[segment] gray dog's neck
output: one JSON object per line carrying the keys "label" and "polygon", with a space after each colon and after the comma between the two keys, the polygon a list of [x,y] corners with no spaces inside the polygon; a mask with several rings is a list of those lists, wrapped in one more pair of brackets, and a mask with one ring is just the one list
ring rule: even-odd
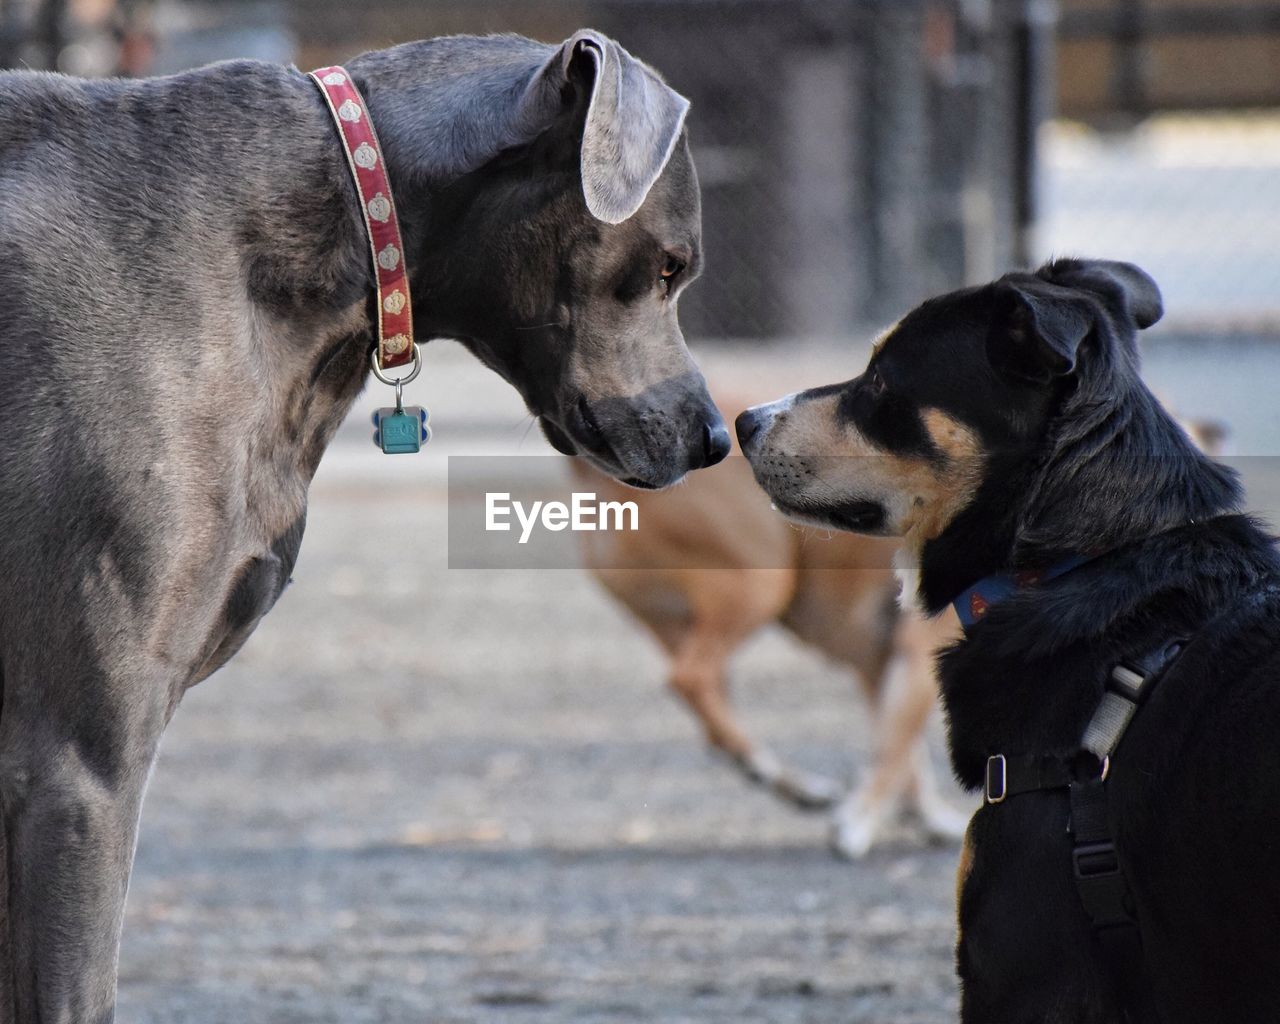
{"label": "gray dog's neck", "polygon": [[[466,338],[455,295],[431,277],[416,273],[421,257],[429,256],[438,265],[458,243],[449,224],[434,216],[440,191],[482,167],[503,151],[527,142],[546,125],[525,123],[508,115],[535,72],[556,48],[518,36],[478,37],[458,36],[420,41],[360,55],[346,65],[365,98],[385,156],[401,222],[414,299],[415,330],[420,343],[440,336]],[[276,227],[264,233],[272,256],[259,259],[255,300],[276,312],[296,318],[311,310],[352,311],[363,299],[370,313],[374,282],[360,210],[338,136],[312,82],[299,74],[302,95],[295,99],[306,108],[307,159],[319,169],[305,188],[290,191],[287,226],[269,213],[263,217]],[[366,350],[372,340],[372,314],[363,322],[360,341]],[[280,242],[297,240],[290,253]]]}
{"label": "gray dog's neck", "polygon": [[[205,173],[192,191],[210,205],[207,222],[222,236],[209,252],[240,263],[255,315],[248,319],[249,335],[238,340],[244,360],[270,359],[282,393],[267,402],[278,419],[262,430],[299,454],[302,473],[307,479],[366,379],[368,353],[374,340],[374,279],[363,220],[340,139],[315,84],[297,69],[234,61],[167,80],[169,90],[179,83],[206,102],[190,105],[211,120],[198,134],[166,122],[159,108],[155,121],[183,139],[168,144],[173,153],[185,152],[194,174]],[[455,242],[432,216],[434,195],[526,136],[527,128],[491,114],[511,107],[511,98],[555,48],[516,37],[450,37],[362,54],[347,65],[365,96],[382,145],[400,213],[415,302],[415,327],[419,341],[458,334],[449,294],[414,276],[415,253],[450,251]],[[173,96],[144,82],[130,87],[134,104],[173,103]],[[236,307],[229,295],[208,304]],[[224,119],[235,119],[228,131],[215,127]]]}
{"label": "gray dog's neck", "polygon": [[[448,185],[485,165],[502,151],[528,141],[542,126],[525,124],[496,112],[510,111],[532,75],[556,48],[518,36],[450,37],[422,41],[360,55],[346,65],[364,95],[383,148],[398,207],[411,276],[415,252],[448,250],[456,241],[442,235],[432,210],[435,196]],[[313,83],[302,74],[280,69],[285,79],[272,84],[289,90],[279,118],[291,125],[300,145],[297,167],[288,169],[290,187],[279,210],[262,209],[264,252],[255,257],[255,299],[273,311],[296,317],[312,310],[338,311],[373,293],[374,282],[361,215],[339,137]],[[414,279],[415,325],[422,341],[454,333],[448,295],[434,292],[428,283]]]}

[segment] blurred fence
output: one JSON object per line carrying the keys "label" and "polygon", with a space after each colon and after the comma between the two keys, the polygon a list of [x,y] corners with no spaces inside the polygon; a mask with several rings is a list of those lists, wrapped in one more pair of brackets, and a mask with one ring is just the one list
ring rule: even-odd
{"label": "blurred fence", "polygon": [[1044,135],[1043,217],[1038,230],[1037,252],[1100,252],[1139,262],[1163,285],[1169,320],[1197,332],[1230,330],[1280,332],[1280,114],[1280,3],[1251,0],[1062,0],[1058,54],[1057,101],[1060,114],[1073,122],[1056,124]]}
{"label": "blurred fence", "polygon": [[1062,69],[1058,82],[1058,107],[1066,116],[1106,123],[1132,124],[1154,111],[1216,110],[1274,106],[1280,93],[1280,2],[1253,0],[1062,0],[1058,31]]}
{"label": "blurred fence", "polygon": [[737,337],[842,336],[893,318],[924,297],[985,276],[1019,258],[1023,227],[1030,218],[1033,125],[1041,110],[1026,67],[1032,44],[1023,3],[857,2],[740,2],[732,3],[602,3],[592,12],[604,27],[657,66],[692,100],[691,138],[703,183],[708,275],[683,312],[691,334]]}
{"label": "blurred fence", "polygon": [[[0,50],[6,62],[90,74],[165,72],[225,56],[253,56],[314,66],[408,39],[457,32],[514,31],[554,41],[587,24],[609,33],[656,66],[694,102],[689,129],[703,188],[708,273],[681,303],[689,335],[726,338],[843,337],[892,319],[925,295],[977,281],[1046,255],[1071,252],[1131,258],[1149,268],[1166,288],[1171,318],[1271,329],[1280,321],[1280,255],[1273,244],[1280,215],[1280,4],[1240,0],[1061,0],[933,0],[370,0],[356,8],[337,0],[0,0]],[[1035,133],[1055,102],[1080,123],[1057,122]]]}
{"label": "blurred fence", "polygon": [[1270,112],[1249,114],[1169,115],[1151,118],[1123,134],[1093,132],[1079,125],[1057,124],[1044,136],[1044,210],[1037,232],[1040,255],[1079,253],[1103,254],[1136,262],[1154,276],[1164,291],[1168,327],[1195,333],[1247,332],[1275,334],[1280,325],[1280,116]]}

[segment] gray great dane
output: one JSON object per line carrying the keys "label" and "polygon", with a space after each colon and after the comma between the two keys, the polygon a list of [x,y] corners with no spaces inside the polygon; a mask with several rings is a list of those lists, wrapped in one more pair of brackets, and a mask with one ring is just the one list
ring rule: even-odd
{"label": "gray great dane", "polygon": [[[0,783],[4,838],[0,1002],[7,1021],[94,1024],[113,1020],[122,915],[143,794],[161,735],[184,692],[234,655],[286,586],[301,541],[309,481],[325,448],[365,381],[374,334],[373,276],[362,218],[341,145],[317,87],[296,68],[234,61],[160,80],[91,82],[29,72],[0,75],[4,114],[0,153]],[[515,37],[437,39],[365,54],[347,64],[380,133],[403,224],[418,336],[456,338],[518,389],[553,444],[638,487],[663,487],[727,454],[729,436],[685,347],[676,316],[678,294],[701,268],[699,193],[683,130],[687,102],[610,39],[584,31],[557,47]]]}

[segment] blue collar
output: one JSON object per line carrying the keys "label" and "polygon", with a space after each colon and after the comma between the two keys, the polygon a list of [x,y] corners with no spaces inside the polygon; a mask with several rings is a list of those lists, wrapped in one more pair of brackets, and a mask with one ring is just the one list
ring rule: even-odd
{"label": "blue collar", "polygon": [[1060,577],[1095,557],[1097,555],[1073,555],[1046,569],[996,573],[982,579],[962,592],[952,603],[963,626],[968,628],[981,619],[991,607],[1022,589]]}

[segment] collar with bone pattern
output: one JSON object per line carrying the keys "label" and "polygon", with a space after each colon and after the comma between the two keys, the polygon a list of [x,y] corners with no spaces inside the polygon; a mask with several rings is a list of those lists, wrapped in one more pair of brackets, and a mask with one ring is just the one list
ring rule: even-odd
{"label": "collar with bone pattern", "polygon": [[414,351],[411,305],[403,242],[383,153],[366,104],[347,70],[339,65],[314,70],[308,74],[319,87],[326,101],[343,144],[360,202],[377,282],[378,332],[377,365],[384,369],[402,365],[412,360]]}

